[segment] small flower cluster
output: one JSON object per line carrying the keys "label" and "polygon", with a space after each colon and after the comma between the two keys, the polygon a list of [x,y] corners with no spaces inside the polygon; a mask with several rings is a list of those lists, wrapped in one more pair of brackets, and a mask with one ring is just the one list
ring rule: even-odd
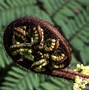
{"label": "small flower cluster", "polygon": [[[74,85],[73,86],[73,90],[80,90],[84,88],[85,88],[86,84],[89,84],[89,79],[84,78],[77,76],[75,76]],[[77,66],[75,70],[73,70],[82,74],[89,75],[89,66],[83,66],[83,64],[77,64]]]}
{"label": "small flower cluster", "polygon": [[82,74],[89,75],[89,66],[85,66],[82,64],[77,64],[76,69],[74,71],[78,72]]}
{"label": "small flower cluster", "polygon": [[88,80],[85,79],[78,76],[75,76],[75,82],[74,80],[73,90],[82,90],[80,89],[85,88],[85,85],[88,84]]}

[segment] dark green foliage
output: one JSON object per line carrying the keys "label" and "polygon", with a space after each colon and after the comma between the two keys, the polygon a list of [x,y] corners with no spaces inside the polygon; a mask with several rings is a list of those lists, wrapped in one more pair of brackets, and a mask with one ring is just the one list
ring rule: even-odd
{"label": "dark green foliage", "polygon": [[[28,71],[18,65],[14,64],[12,60],[8,55],[5,50],[3,44],[3,33],[7,25],[15,19],[24,16],[36,16],[45,20],[49,22],[54,24],[64,36],[68,41],[71,48],[72,56],[72,61],[70,65],[69,64],[69,68],[73,68],[75,67],[77,63],[82,63],[85,65],[89,65],[89,0],[0,0],[0,90],[72,90],[72,81],[67,80],[62,78],[58,78],[44,75],[37,74],[30,71]],[[89,87],[87,87],[87,88],[83,90],[89,90]]]}

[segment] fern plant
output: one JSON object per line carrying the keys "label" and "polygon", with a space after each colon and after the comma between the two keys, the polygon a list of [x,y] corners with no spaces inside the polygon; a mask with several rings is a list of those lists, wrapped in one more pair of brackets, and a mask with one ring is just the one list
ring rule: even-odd
{"label": "fern plant", "polygon": [[[64,36],[66,38],[70,45],[72,54],[72,61],[68,68],[72,68],[73,70],[77,63],[81,63],[85,65],[88,65],[89,63],[88,57],[89,49],[89,24],[89,16],[88,18],[89,12],[89,8],[88,3],[89,5],[89,0],[47,0],[27,0],[29,1],[23,0],[12,0],[14,1],[6,0],[1,0],[0,3],[0,90],[42,90],[72,90],[73,84],[72,84],[73,82],[72,81],[61,78],[43,75],[34,73],[35,72],[25,70],[24,68],[14,63],[12,59],[9,57],[4,48],[3,41],[3,34],[5,29],[7,25],[15,19],[20,17],[27,16],[36,16],[40,18],[44,19],[49,22],[55,25]],[[88,90],[89,89],[88,85],[87,88],[84,90]]]}

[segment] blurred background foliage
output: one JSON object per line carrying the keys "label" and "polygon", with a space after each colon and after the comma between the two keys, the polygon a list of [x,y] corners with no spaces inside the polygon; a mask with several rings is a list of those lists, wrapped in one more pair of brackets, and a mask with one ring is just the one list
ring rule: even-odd
{"label": "blurred background foliage", "polygon": [[[14,61],[9,57],[4,48],[3,41],[3,34],[5,29],[8,24],[17,18],[25,16],[35,16],[43,19],[53,24],[54,24],[54,26],[58,28],[60,33],[64,34],[63,35],[69,43],[71,49],[72,59],[71,63],[69,66],[69,68],[73,69],[76,65],[78,63],[82,63],[85,65],[89,65],[89,0],[0,0],[0,90],[72,90],[72,86],[73,82],[72,81],[61,78],[53,77],[45,75],[39,74],[33,73],[35,72],[28,71],[24,69],[20,66],[12,62]],[[84,90],[89,90],[89,87],[88,87]]]}

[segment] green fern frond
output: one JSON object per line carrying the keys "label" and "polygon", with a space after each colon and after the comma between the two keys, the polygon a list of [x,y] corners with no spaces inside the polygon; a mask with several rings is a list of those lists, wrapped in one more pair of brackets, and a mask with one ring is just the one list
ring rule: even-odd
{"label": "green fern frond", "polygon": [[11,58],[9,57],[5,51],[1,51],[0,54],[0,70],[3,70],[1,69],[6,68],[6,66],[10,65],[12,62]]}
{"label": "green fern frond", "polygon": [[89,0],[83,1],[85,0],[77,0],[77,2],[82,4],[83,5],[89,5]]}
{"label": "green fern frond", "polygon": [[36,74],[31,72],[27,72],[20,68],[16,66],[12,66],[10,70],[8,71],[6,76],[4,77],[3,81],[6,81],[2,83],[0,88],[2,88],[0,90],[3,90],[4,86],[6,89],[6,87],[10,89],[8,90],[12,90],[16,88],[19,90],[27,90],[27,88],[30,88],[28,90],[33,90],[33,86],[34,87],[36,88],[39,84],[39,78],[37,74],[36,76]]}
{"label": "green fern frond", "polygon": [[[51,90],[49,89],[54,90],[62,90],[60,89],[65,90],[66,87],[66,90],[72,90],[72,83],[64,79],[60,79],[59,77],[59,79],[55,78],[55,79],[51,77],[48,79],[47,80],[47,81],[41,84],[40,85],[38,89],[36,90]],[[70,84],[70,88],[69,86]],[[66,85],[66,86],[65,87],[65,85]]]}

